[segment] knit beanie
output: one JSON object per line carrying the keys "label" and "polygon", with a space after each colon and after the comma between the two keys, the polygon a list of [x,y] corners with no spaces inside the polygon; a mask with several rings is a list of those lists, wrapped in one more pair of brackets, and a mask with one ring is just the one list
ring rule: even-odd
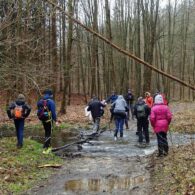
{"label": "knit beanie", "polygon": [[154,103],[157,104],[162,104],[164,102],[163,99],[162,95],[156,95]]}
{"label": "knit beanie", "polygon": [[44,95],[50,95],[48,96],[53,97],[53,93],[51,89],[47,89],[44,91]]}
{"label": "knit beanie", "polygon": [[18,101],[25,101],[25,96],[23,94],[19,94],[17,98]]}

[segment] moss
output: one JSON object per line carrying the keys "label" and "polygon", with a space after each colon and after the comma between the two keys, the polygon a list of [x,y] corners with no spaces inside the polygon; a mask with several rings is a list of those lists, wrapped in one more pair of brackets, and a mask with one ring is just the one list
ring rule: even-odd
{"label": "moss", "polygon": [[25,139],[23,148],[19,149],[16,148],[16,138],[4,138],[0,139],[0,143],[2,148],[0,154],[1,154],[0,161],[0,181],[1,179],[0,188],[0,194],[10,194],[8,193],[18,194],[29,189],[38,182],[43,179],[47,178],[51,175],[54,170],[53,168],[38,168],[39,165],[50,164],[63,163],[62,159],[61,159],[53,154],[46,155],[42,155],[42,145],[33,140]]}

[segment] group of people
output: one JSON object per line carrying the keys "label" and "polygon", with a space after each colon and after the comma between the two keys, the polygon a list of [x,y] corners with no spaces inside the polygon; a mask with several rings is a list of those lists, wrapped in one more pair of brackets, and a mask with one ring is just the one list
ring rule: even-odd
{"label": "group of people", "polygon": [[[105,104],[111,103],[111,109],[110,107],[111,117],[111,122],[114,118],[115,125],[114,140],[118,140],[118,133],[121,139],[123,136],[124,123],[128,129],[128,121],[130,118],[130,112],[133,121],[135,116],[137,120],[137,130],[136,134],[138,135],[138,142],[140,146],[146,146],[150,144],[149,129],[149,120],[157,137],[158,147],[158,156],[168,155],[168,147],[167,134],[168,128],[172,118],[172,114],[168,106],[168,102],[163,94],[159,91],[152,97],[150,93],[148,92],[145,93],[145,98],[139,97],[137,101],[134,106],[134,96],[131,90],[129,89],[126,95],[118,95],[114,92],[108,97],[106,101],[99,101],[95,95],[88,105],[87,110],[91,112],[94,124],[93,125],[93,130],[98,133],[100,125],[100,119],[103,113],[103,108],[107,105]],[[145,137],[145,143],[143,141]]]}
{"label": "group of people", "polygon": [[[95,95],[91,100],[88,105],[87,110],[91,112],[92,118],[94,123],[93,125],[93,129],[95,132],[99,132],[100,126],[100,120],[104,113],[104,107],[109,103],[111,103],[111,109],[110,107],[111,117],[111,122],[114,118],[115,124],[114,140],[117,140],[118,136],[123,137],[123,132],[124,124],[126,124],[126,128],[128,128],[128,121],[130,118],[130,112],[133,121],[135,116],[137,120],[137,129],[138,141],[140,145],[149,145],[150,141],[149,134],[149,119],[153,129],[157,136],[159,156],[166,155],[168,154],[168,149],[167,134],[168,128],[172,118],[172,114],[168,106],[168,102],[163,94],[159,92],[152,97],[150,93],[148,92],[145,93],[145,98],[139,97],[135,105],[134,104],[134,96],[131,90],[129,89],[126,95],[117,95],[114,91],[106,100],[100,101]],[[37,103],[37,116],[42,122],[45,132],[45,141],[43,147],[44,148],[43,153],[48,154],[51,150],[51,135],[54,122],[58,125],[57,121],[56,112],[56,108],[55,103],[53,99],[53,95],[52,90],[48,89],[44,91],[44,94]],[[16,100],[12,103],[10,105],[7,110],[8,117],[13,120],[15,125],[17,138],[17,147],[20,148],[23,146],[23,140],[24,124],[25,120],[29,115],[31,111],[30,106],[26,102],[25,96],[23,94],[19,94]],[[145,142],[142,141],[145,137]]]}
{"label": "group of people", "polygon": [[[37,103],[37,115],[38,117],[42,122],[45,132],[45,140],[43,146],[43,152],[44,154],[48,154],[51,150],[51,135],[54,122],[57,124],[56,109],[55,103],[53,99],[53,95],[52,90],[48,89],[44,91],[44,94]],[[31,107],[26,103],[26,99],[24,95],[23,94],[19,94],[17,98],[14,102],[10,104],[7,110],[8,118],[13,119],[16,131],[17,143],[17,148],[22,148],[23,146],[23,140],[24,126],[25,120],[29,115],[31,111]]]}

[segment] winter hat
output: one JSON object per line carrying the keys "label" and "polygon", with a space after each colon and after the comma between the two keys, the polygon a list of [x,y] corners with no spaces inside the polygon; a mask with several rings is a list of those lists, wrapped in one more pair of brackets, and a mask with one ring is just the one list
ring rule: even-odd
{"label": "winter hat", "polygon": [[51,98],[53,95],[52,90],[51,89],[47,89],[44,91],[44,95],[49,95]]}
{"label": "winter hat", "polygon": [[143,97],[139,97],[138,100],[138,102],[143,101]]}
{"label": "winter hat", "polygon": [[18,101],[25,101],[25,96],[23,94],[19,94],[17,98]]}
{"label": "winter hat", "polygon": [[162,104],[163,103],[163,99],[162,95],[156,95],[154,103],[157,104]]}

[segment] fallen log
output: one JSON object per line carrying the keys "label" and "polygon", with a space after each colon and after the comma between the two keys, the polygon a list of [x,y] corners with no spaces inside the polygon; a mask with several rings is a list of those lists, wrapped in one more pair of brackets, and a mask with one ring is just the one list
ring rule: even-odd
{"label": "fallen log", "polygon": [[56,152],[57,151],[66,149],[71,146],[76,145],[81,145],[85,143],[90,143],[89,141],[94,139],[98,137],[104,132],[107,130],[105,129],[98,132],[96,132],[89,134],[83,134],[82,131],[79,137],[80,139],[84,139],[82,140],[80,140],[69,144],[63,145],[65,146],[57,147],[52,149],[52,152]]}

